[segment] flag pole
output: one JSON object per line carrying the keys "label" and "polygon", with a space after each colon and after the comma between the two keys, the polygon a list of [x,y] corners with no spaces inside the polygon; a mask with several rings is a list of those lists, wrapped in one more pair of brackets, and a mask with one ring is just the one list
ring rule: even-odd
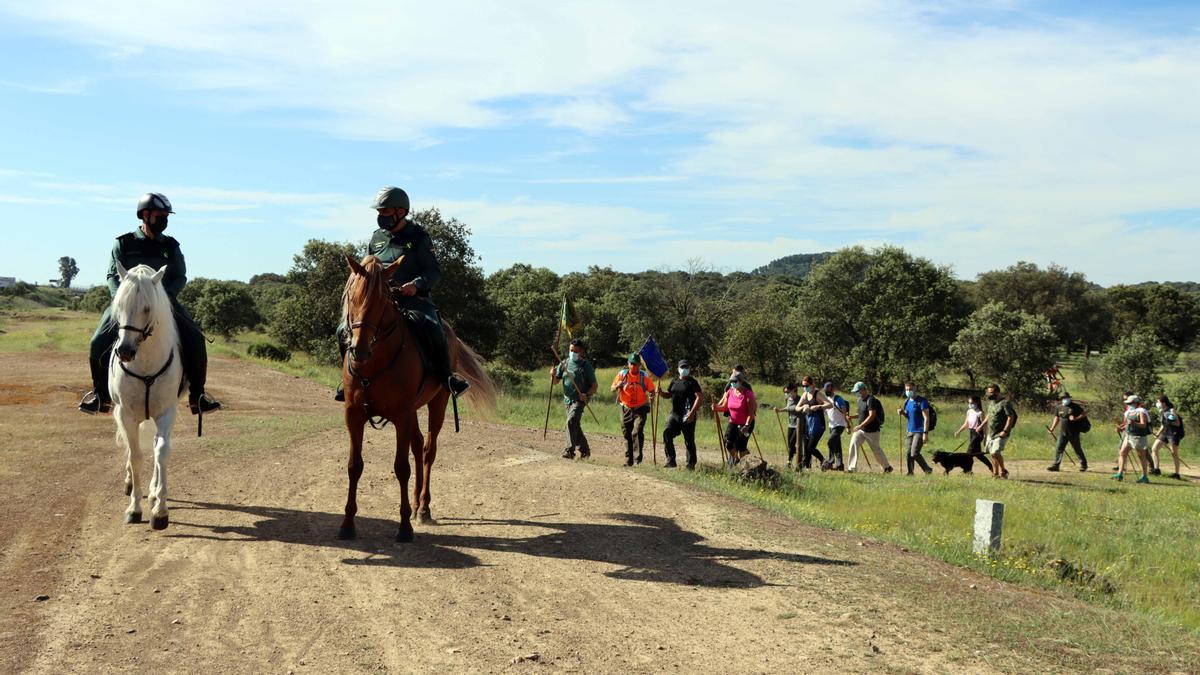
{"label": "flag pole", "polygon": [[[550,379],[547,407],[543,435],[543,440],[547,440],[548,426],[553,399],[554,375],[552,372]],[[557,345],[561,336],[562,321],[560,320],[551,349],[552,354],[555,358],[555,367],[561,363],[561,359],[558,358]]]}

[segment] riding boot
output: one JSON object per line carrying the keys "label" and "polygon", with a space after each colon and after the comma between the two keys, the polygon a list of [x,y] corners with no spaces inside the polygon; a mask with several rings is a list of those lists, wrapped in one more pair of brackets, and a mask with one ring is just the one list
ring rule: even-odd
{"label": "riding boot", "polygon": [[[339,326],[337,330],[338,345],[340,356],[338,363],[340,367],[344,365],[346,353],[348,346],[344,336],[344,326]],[[344,386],[343,382],[339,381],[334,396],[334,401],[345,402]]]}
{"label": "riding boot", "polygon": [[180,358],[189,391],[189,404],[192,414],[220,409],[221,404],[205,393],[207,366],[206,342],[203,333],[187,312],[178,303],[173,303],[180,343]]}
{"label": "riding boot", "polygon": [[111,319],[111,308],[105,310],[91,339],[89,351],[89,366],[93,389],[85,394],[79,406],[80,411],[89,414],[107,413],[111,410],[112,404],[108,384],[107,366],[110,359],[113,346],[117,339],[119,329]]}
{"label": "riding boot", "polygon": [[419,332],[425,352],[436,380],[446,383],[452,394],[457,397],[464,393],[470,386],[466,380],[453,373],[451,367],[448,341],[438,319],[435,323],[430,317],[422,315],[419,322],[420,326]]}

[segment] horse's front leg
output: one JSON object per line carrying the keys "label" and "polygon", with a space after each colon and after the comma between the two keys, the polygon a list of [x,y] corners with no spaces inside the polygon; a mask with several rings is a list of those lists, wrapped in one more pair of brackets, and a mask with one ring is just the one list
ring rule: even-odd
{"label": "horse's front leg", "polygon": [[149,499],[152,528],[158,530],[165,529],[169,522],[168,512],[166,504],[167,494],[167,475],[166,466],[171,447],[171,435],[176,414],[176,407],[172,406],[155,420],[157,430],[154,448],[154,459],[153,476],[150,488]]}
{"label": "horse's front leg", "polygon": [[401,504],[400,512],[401,520],[396,537],[396,542],[411,542],[413,538],[413,529],[411,523],[412,508],[408,494],[408,483],[410,475],[410,467],[408,459],[408,455],[412,434],[418,432],[416,426],[416,414],[405,416],[403,423],[395,423],[396,433],[396,453],[394,463],[394,471],[400,484]]}
{"label": "horse's front leg", "polygon": [[345,418],[347,428],[350,438],[350,449],[347,468],[349,481],[344,520],[338,532],[338,539],[348,540],[356,537],[354,518],[357,512],[356,494],[358,482],[363,471],[362,446],[366,419],[356,412],[347,411]]}
{"label": "horse's front leg", "polygon": [[140,523],[142,514],[141,505],[142,487],[139,477],[139,468],[142,462],[139,433],[139,422],[135,419],[134,414],[123,406],[117,406],[114,411],[118,426],[118,435],[125,444],[127,449],[126,468],[126,493],[130,499],[125,514],[125,523],[130,524]]}

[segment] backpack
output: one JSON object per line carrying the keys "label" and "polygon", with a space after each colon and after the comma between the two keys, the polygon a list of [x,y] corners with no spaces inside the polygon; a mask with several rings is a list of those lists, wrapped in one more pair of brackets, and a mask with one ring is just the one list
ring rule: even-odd
{"label": "backpack", "polygon": [[934,431],[937,425],[938,415],[936,407],[931,402],[929,405],[929,425],[926,431],[928,433]]}
{"label": "backpack", "polygon": [[1091,430],[1092,426],[1090,421],[1090,417],[1085,417],[1077,423],[1079,433],[1087,433]]}
{"label": "backpack", "polygon": [[873,409],[876,414],[877,423],[881,428],[885,421],[885,411],[884,407],[880,401],[872,395],[871,397],[870,409]]}
{"label": "backpack", "polygon": [[1186,434],[1184,424],[1184,420],[1182,416],[1176,413],[1177,428],[1176,437],[1177,440],[1182,440]]}

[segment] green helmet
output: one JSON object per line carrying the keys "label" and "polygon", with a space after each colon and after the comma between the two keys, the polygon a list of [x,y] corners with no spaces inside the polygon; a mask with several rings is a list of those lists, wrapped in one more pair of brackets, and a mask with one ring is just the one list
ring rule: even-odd
{"label": "green helmet", "polygon": [[398,187],[390,186],[381,189],[375,197],[371,207],[375,209],[394,208],[401,208],[407,211],[410,207],[409,197],[405,191]]}

